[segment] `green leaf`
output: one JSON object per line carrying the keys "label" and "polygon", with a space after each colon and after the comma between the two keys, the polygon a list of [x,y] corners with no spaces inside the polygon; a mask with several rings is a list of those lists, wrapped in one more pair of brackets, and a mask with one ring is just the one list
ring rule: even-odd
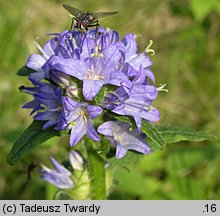
{"label": "green leaf", "polygon": [[94,100],[96,105],[100,106],[102,103],[104,99],[105,93],[105,87],[102,87],[98,94],[95,96]]}
{"label": "green leaf", "polygon": [[14,165],[17,162],[28,153],[41,144],[47,140],[55,136],[59,136],[59,132],[51,128],[45,129],[43,130],[42,128],[45,123],[46,122],[38,121],[33,121],[31,125],[22,133],[13,146],[8,156],[7,160],[10,165]]}
{"label": "green leaf", "polygon": [[112,113],[111,112],[111,116],[118,120],[119,121],[128,123],[133,126],[135,126],[135,123],[133,119],[130,118],[132,117],[127,116],[123,116]]}
{"label": "green leaf", "polygon": [[30,69],[25,66],[22,67],[18,70],[17,75],[22,76],[29,76],[31,73],[36,72],[34,70]]}
{"label": "green leaf", "polygon": [[146,155],[136,152],[132,151],[128,151],[124,157],[120,159],[116,159],[115,156],[109,159],[108,158],[104,159],[112,166],[119,166],[123,167],[128,165],[129,164],[134,164],[132,163],[136,162],[145,156],[146,156]]}
{"label": "green leaf", "polygon": [[214,136],[201,131],[196,131],[191,129],[183,128],[171,127],[165,126],[162,126],[158,127],[159,132],[163,138],[166,144],[177,143],[175,142],[185,141],[189,141],[198,142],[206,140],[210,140],[215,138]]}
{"label": "green leaf", "polygon": [[166,143],[164,142],[163,138],[156,127],[154,125],[147,121],[143,119],[142,122],[142,130],[141,128],[142,132],[144,132],[147,136],[148,141],[149,139],[149,143],[153,150],[157,150],[162,148]]}

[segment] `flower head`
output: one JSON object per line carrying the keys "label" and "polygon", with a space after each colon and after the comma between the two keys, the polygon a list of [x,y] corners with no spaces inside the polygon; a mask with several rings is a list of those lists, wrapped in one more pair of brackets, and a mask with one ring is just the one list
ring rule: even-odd
{"label": "flower head", "polygon": [[[157,98],[158,90],[154,85],[155,79],[154,75],[150,69],[152,63],[148,56],[146,51],[138,54],[138,48],[135,36],[131,34],[126,35],[123,40],[120,40],[119,34],[115,31],[108,28],[100,28],[97,30],[91,30],[86,32],[74,31],[65,31],[58,34],[52,34],[53,37],[41,48],[39,44],[35,43],[41,54],[32,54],[27,61],[26,67],[36,71],[28,76],[33,85],[32,87],[20,87],[21,90],[32,95],[34,99],[23,107],[26,108],[31,108],[35,120],[45,121],[43,129],[52,127],[56,130],[66,130],[70,132],[70,146],[72,147],[82,139],[85,135],[94,141],[100,141],[99,133],[106,135],[116,147],[116,157],[119,158],[124,156],[129,149],[135,150],[144,153],[149,153],[149,148],[141,132],[142,118],[152,123],[159,121],[160,113],[153,105],[153,101]],[[131,133],[127,124],[113,121],[113,113],[120,115],[130,116],[134,118],[136,126]],[[94,120],[97,116],[99,124],[93,125]],[[107,112],[108,114],[107,118],[102,118]],[[98,126],[98,132],[95,130]]]}

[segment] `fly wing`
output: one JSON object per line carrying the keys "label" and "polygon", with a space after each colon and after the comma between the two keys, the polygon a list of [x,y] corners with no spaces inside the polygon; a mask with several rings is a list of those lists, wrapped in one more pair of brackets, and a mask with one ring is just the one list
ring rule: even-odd
{"label": "fly wing", "polygon": [[73,7],[66,4],[63,4],[63,7],[77,19],[78,19],[83,12],[78,9]]}
{"label": "fly wing", "polygon": [[104,17],[113,15],[119,12],[98,12],[96,13],[91,13],[94,18],[94,20],[96,20]]}

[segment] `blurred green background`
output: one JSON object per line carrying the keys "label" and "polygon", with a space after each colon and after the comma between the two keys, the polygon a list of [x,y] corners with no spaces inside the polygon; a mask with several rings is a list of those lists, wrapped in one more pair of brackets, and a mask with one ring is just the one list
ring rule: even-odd
{"label": "blurred green background", "polygon": [[35,151],[14,166],[9,166],[6,161],[7,155],[16,139],[33,119],[29,115],[29,111],[21,108],[24,103],[31,100],[31,96],[20,93],[18,89],[19,85],[30,85],[26,77],[19,77],[15,74],[19,68],[25,64],[29,55],[37,51],[32,41],[38,39],[39,43],[48,39],[47,33],[62,31],[69,28],[70,20],[67,12],[61,7],[64,2],[83,10],[98,11],[118,11],[119,14],[100,20],[101,26],[108,26],[119,31],[121,38],[128,33],[135,33],[139,35],[138,40],[140,52],[146,47],[151,38],[154,42],[153,47],[157,54],[151,57],[153,64],[152,70],[155,74],[157,87],[160,83],[166,83],[169,93],[161,93],[154,104],[161,112],[161,119],[158,125],[171,125],[192,128],[198,130],[209,131],[218,138],[213,142],[190,143],[183,142],[168,146],[163,150],[146,157],[133,165],[115,170],[114,186],[111,191],[110,199],[220,199],[220,114],[220,96],[219,92],[220,82],[220,0],[205,1],[201,0],[113,0],[109,1],[105,0],[88,1],[76,0],[57,1],[53,0],[14,0],[6,1],[0,0],[0,165],[0,199],[51,199],[53,194],[56,189],[40,179],[37,169],[32,172],[32,178],[27,181],[28,167],[31,162],[49,164],[49,155],[53,154],[58,160],[66,159],[67,155],[68,142],[67,138],[55,138],[42,145]]}

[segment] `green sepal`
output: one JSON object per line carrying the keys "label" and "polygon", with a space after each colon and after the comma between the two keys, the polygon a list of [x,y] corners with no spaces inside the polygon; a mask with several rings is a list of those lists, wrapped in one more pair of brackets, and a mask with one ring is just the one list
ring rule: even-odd
{"label": "green sepal", "polygon": [[22,67],[17,71],[17,75],[22,76],[28,76],[32,73],[37,72],[33,70],[28,68],[25,66]]}
{"label": "green sepal", "polygon": [[73,198],[70,193],[69,193],[66,191],[57,191],[55,194],[53,199],[56,200],[73,200]]}
{"label": "green sepal", "polygon": [[127,116],[123,116],[112,113],[111,112],[111,116],[117,120],[123,122],[129,123],[131,126],[135,126],[136,127],[135,123],[132,117]]}

